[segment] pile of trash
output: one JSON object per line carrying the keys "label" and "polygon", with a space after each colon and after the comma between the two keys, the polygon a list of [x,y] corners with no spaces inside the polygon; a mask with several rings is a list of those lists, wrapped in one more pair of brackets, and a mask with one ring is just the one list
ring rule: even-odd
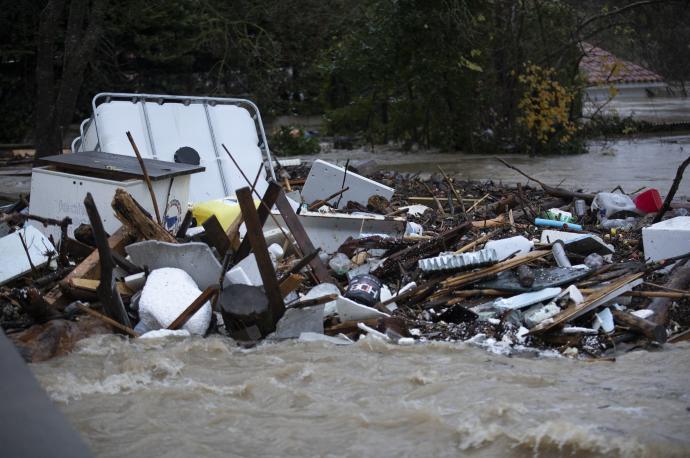
{"label": "pile of trash", "polygon": [[[688,202],[673,201],[673,190],[664,202],[654,188],[625,195],[620,189],[592,194],[551,187],[531,177],[526,185],[455,181],[442,170],[424,180],[417,174],[378,171],[372,160],[342,167],[318,159],[309,165],[277,165],[277,175],[260,194],[249,176],[233,197],[189,206],[171,229],[167,216],[145,210],[156,195],[136,197],[121,187],[105,197],[86,192],[81,204],[89,222],[75,228],[71,218],[56,219],[30,213],[27,198],[6,206],[0,214],[0,306],[2,327],[29,360],[42,360],[70,350],[76,340],[95,333],[116,332],[131,338],[223,334],[243,345],[291,339],[351,344],[364,336],[404,346],[432,340],[467,341],[506,354],[547,350],[571,356],[608,357],[632,347],[653,346],[690,339],[690,219]],[[107,233],[103,221],[117,221],[117,230]]]}

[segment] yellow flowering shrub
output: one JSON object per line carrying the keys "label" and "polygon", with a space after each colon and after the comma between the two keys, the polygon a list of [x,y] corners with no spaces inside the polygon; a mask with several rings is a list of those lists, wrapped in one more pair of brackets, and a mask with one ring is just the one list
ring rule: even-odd
{"label": "yellow flowering shrub", "polygon": [[516,120],[528,131],[530,136],[539,143],[544,144],[548,143],[552,140],[556,140],[561,143],[566,143],[572,140],[573,136],[577,129],[576,124],[569,117],[570,109],[575,97],[573,93],[564,88],[555,78],[555,70],[551,68],[543,68],[537,65],[528,63],[525,67],[523,73],[518,76],[518,80],[525,88],[523,95],[518,104],[521,114]]}

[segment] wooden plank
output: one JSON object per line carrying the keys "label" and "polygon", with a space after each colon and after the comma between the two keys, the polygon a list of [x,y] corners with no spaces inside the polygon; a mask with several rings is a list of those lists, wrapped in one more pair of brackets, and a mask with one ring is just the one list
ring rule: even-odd
{"label": "wooden plank", "polygon": [[[39,159],[40,163],[52,165],[57,169],[67,172],[86,173],[95,173],[101,175],[110,176],[116,179],[143,179],[144,175],[136,157],[93,151],[76,154],[63,154],[44,157]],[[187,175],[204,171],[205,167],[201,166],[149,159],[142,159],[145,165],[151,180],[156,181],[183,175]]]}
{"label": "wooden plank", "polygon": [[[73,294],[75,289],[88,293],[93,293],[94,298],[100,284],[100,280],[79,278],[73,278],[68,281],[70,293]],[[116,287],[121,296],[126,299],[130,298],[134,293],[125,283],[116,281]]]}
{"label": "wooden plank", "polygon": [[264,238],[257,211],[254,204],[250,187],[244,187],[237,190],[236,194],[240,206],[247,230],[246,238],[248,238],[252,248],[263,283],[264,290],[269,302],[269,312],[274,325],[283,316],[285,309],[283,298],[281,294],[274,267],[267,248],[266,242]]}
{"label": "wooden plank", "polygon": [[129,335],[133,337],[139,337],[139,334],[130,327],[125,326],[110,318],[94,310],[89,307],[82,304],[77,301],[74,303],[79,309],[92,316],[104,322]]}
{"label": "wooden plank", "polygon": [[[274,182],[270,182],[262,198],[263,203],[259,205],[257,211],[260,227],[263,228],[263,226],[270,215],[270,210],[274,205],[279,194],[280,194],[283,188]],[[250,246],[248,238],[246,236],[240,244],[239,248],[238,248],[233,260],[235,264],[245,258],[250,253]]]}
{"label": "wooden plank", "polygon": [[[276,205],[296,242],[302,252],[303,256],[307,256],[314,252],[315,248],[305,230],[291,206],[284,192],[280,192],[276,201]],[[309,263],[318,281],[322,283],[336,283],[329,273],[327,268],[321,260],[319,256],[315,256]]]}
{"label": "wooden plank", "polygon": [[305,279],[305,277],[301,275],[297,274],[290,274],[288,277],[281,281],[279,286],[282,297],[284,298],[291,292],[298,288]]}
{"label": "wooden plank", "polygon": [[84,203],[93,231],[94,236],[99,254],[101,270],[100,279],[100,284],[97,291],[98,296],[108,316],[124,326],[130,328],[132,327],[120,295],[115,285],[114,270],[114,263],[112,257],[111,252],[102,221],[97,209],[91,193],[87,193]]}
{"label": "wooden plank", "polygon": [[595,309],[598,305],[599,301],[619,289],[624,287],[629,283],[634,281],[644,276],[644,273],[637,273],[625,276],[607,286],[588,296],[584,302],[567,308],[556,315],[551,319],[541,323],[529,330],[529,334],[537,334],[547,332],[562,325],[567,322],[577,318],[590,311]]}
{"label": "wooden plank", "polygon": [[169,330],[175,330],[179,329],[209,300],[219,293],[219,289],[217,285],[211,285],[204,290],[168,327]]}
{"label": "wooden plank", "polygon": [[224,257],[230,247],[231,242],[217,218],[215,214],[214,214],[207,218],[202,225],[205,231],[204,235],[211,246],[215,247],[221,257]]}

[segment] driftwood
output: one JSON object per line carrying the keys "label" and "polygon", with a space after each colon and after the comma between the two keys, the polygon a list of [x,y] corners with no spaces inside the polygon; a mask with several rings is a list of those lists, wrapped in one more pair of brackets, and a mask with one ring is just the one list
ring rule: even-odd
{"label": "driftwood", "polygon": [[161,218],[158,206],[157,201],[150,177],[142,157],[134,140],[130,132],[128,130],[126,134],[134,152],[142,170],[144,177],[145,182],[149,191],[158,224],[160,225],[162,221]]}
{"label": "driftwood", "polygon": [[677,170],[676,175],[671,186],[660,211],[656,215],[652,222],[656,223],[660,222],[664,214],[670,209],[671,203],[676,193],[682,179],[685,169],[690,163],[690,156],[686,160],[681,163]]}
{"label": "driftwood", "polygon": [[[687,290],[690,286],[690,262],[686,262],[671,273],[664,287],[679,290]],[[653,322],[664,325],[668,322],[668,312],[673,300],[671,297],[657,297],[652,300],[647,308],[654,311],[654,315],[649,319]]]}
{"label": "driftwood", "polygon": [[595,196],[595,194],[575,192],[562,188],[550,186],[537,179],[530,176],[515,166],[500,158],[495,158],[500,162],[509,168],[514,170],[528,179],[540,185],[544,191],[548,194],[556,197],[578,199],[582,199],[591,203]]}
{"label": "driftwood", "polygon": [[667,338],[666,330],[663,325],[644,319],[638,317],[629,313],[620,311],[612,308],[612,313],[614,318],[618,323],[627,327],[632,331],[646,336],[652,340],[662,343],[666,342]]}
{"label": "driftwood", "polygon": [[156,240],[173,243],[177,243],[177,240],[161,226],[152,220],[143,210],[133,197],[123,189],[118,188],[113,199],[111,204],[116,216],[128,230],[144,240]]}

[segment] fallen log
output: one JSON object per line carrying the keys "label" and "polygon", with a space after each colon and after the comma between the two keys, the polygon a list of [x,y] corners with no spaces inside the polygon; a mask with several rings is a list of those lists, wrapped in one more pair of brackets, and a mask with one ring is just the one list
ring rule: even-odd
{"label": "fallen log", "polygon": [[[674,270],[670,275],[667,281],[663,286],[669,288],[680,290],[687,290],[690,286],[690,260]],[[655,297],[650,303],[647,308],[654,311],[654,315],[649,319],[658,324],[665,325],[668,321],[668,312],[673,300],[671,297]]]}
{"label": "fallen log", "polygon": [[173,243],[177,243],[177,240],[161,226],[151,219],[131,195],[119,187],[116,191],[111,204],[116,216],[130,232],[135,233],[141,240],[156,240]]}

